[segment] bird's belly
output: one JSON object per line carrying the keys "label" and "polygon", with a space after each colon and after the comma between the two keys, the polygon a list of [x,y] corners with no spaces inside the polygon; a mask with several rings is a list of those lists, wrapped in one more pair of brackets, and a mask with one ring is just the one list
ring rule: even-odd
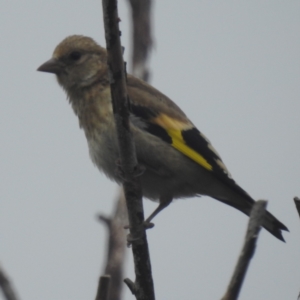
{"label": "bird's belly", "polygon": [[[184,198],[196,196],[200,194],[209,194],[212,182],[207,171],[169,145],[160,141],[155,138],[149,143],[149,136],[146,142],[143,141],[144,136],[140,137],[135,133],[136,151],[137,157],[139,164],[143,167],[144,171],[140,177],[142,186],[143,196],[154,201],[158,201],[161,196],[172,196],[174,199],[179,198]],[[95,165],[112,180],[120,184],[121,180],[120,176],[117,170],[117,162],[119,159],[118,145],[116,135],[108,131],[94,136],[94,139],[88,139],[89,150],[91,158]]]}
{"label": "bird's belly", "polygon": [[149,199],[155,201],[159,201],[159,198],[165,196],[171,196],[175,199],[176,198],[182,198],[191,197],[196,195],[195,191],[186,180],[182,180],[176,176],[163,176],[157,172],[150,170],[146,169],[141,177],[141,181],[143,193],[144,196]]}
{"label": "bird's belly", "polygon": [[88,143],[90,155],[92,161],[98,168],[103,173],[112,180],[120,183],[120,179],[117,173],[117,161],[119,158],[119,154],[117,142],[115,137],[113,134],[109,134],[109,132],[105,133],[101,132],[103,133],[95,135],[93,139],[87,139]]}

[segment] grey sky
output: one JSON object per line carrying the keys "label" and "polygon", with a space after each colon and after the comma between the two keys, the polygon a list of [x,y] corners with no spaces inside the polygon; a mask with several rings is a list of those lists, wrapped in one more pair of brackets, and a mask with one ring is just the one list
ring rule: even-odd
{"label": "grey sky", "polygon": [[[244,300],[263,299],[296,299],[300,289],[300,222],[292,200],[295,195],[300,196],[300,117],[299,87],[300,77],[300,1],[177,1],[165,0],[154,3],[155,49],[151,60],[152,84],[176,102],[186,113],[198,128],[208,136],[238,183],[256,199],[269,199],[268,209],[292,231],[285,234],[286,244],[280,242],[262,229],[255,257],[249,270],[240,298]],[[0,24],[1,45],[0,50],[1,73],[0,130],[0,201],[0,262],[12,278],[22,298],[34,300],[69,299],[90,299],[94,297],[104,254],[105,229],[93,218],[98,211],[109,213],[117,190],[115,185],[97,171],[90,162],[85,138],[63,92],[57,85],[53,76],[35,71],[38,66],[50,57],[55,46],[65,37],[71,34],[83,34],[93,37],[104,46],[101,1],[28,1],[2,0]],[[241,213],[212,199],[204,197],[177,201],[155,219],[155,228],[148,232],[157,299],[220,299],[226,288],[241,247],[248,219]],[[125,56],[127,60],[130,49],[128,13],[126,1],[119,1],[123,44],[126,48]],[[134,278],[130,251],[126,277]],[[145,200],[147,216],[156,204]],[[126,290],[126,300],[135,298]]]}

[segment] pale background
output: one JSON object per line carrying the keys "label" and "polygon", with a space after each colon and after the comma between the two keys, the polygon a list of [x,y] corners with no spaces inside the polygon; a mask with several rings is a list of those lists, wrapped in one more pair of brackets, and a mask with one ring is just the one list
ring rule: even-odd
{"label": "pale background", "polygon": [[[300,1],[192,1],[164,0],[154,2],[155,47],[151,62],[152,84],[173,99],[211,140],[238,183],[256,199],[270,199],[268,207],[291,231],[284,234],[287,244],[279,241],[262,229],[256,253],[247,275],[240,299],[296,300],[300,289],[300,222],[292,198],[300,193],[300,87]],[[14,0],[1,0],[0,37],[1,86],[0,93],[0,262],[11,277],[22,299],[38,300],[93,299],[103,262],[106,232],[94,219],[97,212],[109,213],[117,190],[115,185],[97,171],[90,161],[84,136],[62,90],[57,85],[53,75],[36,72],[36,68],[51,56],[53,49],[64,37],[75,33],[91,36],[104,46],[104,41],[101,1],[76,1],[66,0],[46,1],[30,0],[22,2]],[[226,288],[239,253],[248,219],[242,213],[209,198],[178,200],[154,220],[156,225],[148,234],[157,299],[220,299]],[[129,15],[126,1],[119,1],[123,44],[126,48],[126,60],[130,52]],[[129,261],[125,275],[134,279],[131,252],[128,252]],[[145,201],[147,215],[153,210],[156,204]],[[135,298],[126,290],[126,300]]]}

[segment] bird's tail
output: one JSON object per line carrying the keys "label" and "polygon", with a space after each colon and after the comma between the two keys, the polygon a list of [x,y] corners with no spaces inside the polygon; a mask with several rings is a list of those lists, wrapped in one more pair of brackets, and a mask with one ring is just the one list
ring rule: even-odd
{"label": "bird's tail", "polygon": [[285,241],[282,235],[282,230],[287,231],[289,231],[288,228],[275,217],[270,213],[271,212],[266,211],[265,217],[262,225],[265,229],[280,240],[284,242],[286,242]]}
{"label": "bird's tail", "polygon": [[[285,241],[282,235],[282,230],[285,231],[289,231],[288,228],[269,212],[267,210],[265,216],[262,226],[274,236],[280,240],[284,242],[286,242]],[[239,197],[235,197],[229,198],[230,200],[225,200],[220,198],[214,197],[218,200],[239,210],[248,216],[250,215],[252,207],[255,202],[248,194]],[[233,202],[232,199],[233,199],[235,200]]]}

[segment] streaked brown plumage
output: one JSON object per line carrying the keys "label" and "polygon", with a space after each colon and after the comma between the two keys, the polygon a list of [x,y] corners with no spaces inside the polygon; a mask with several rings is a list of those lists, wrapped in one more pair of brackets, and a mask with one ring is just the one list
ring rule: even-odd
{"label": "streaked brown plumage", "polygon": [[[204,195],[208,195],[249,215],[254,201],[246,192],[235,183],[218,154],[203,134],[199,131],[174,102],[150,85],[128,74],[128,92],[131,103],[131,127],[136,148],[138,161],[146,169],[141,177],[142,187],[144,196],[152,200],[160,202],[160,207],[148,218],[148,222],[175,198],[183,198]],[[75,35],[65,39],[55,49],[52,59],[40,66],[38,70],[56,74],[59,83],[66,92],[75,113],[78,117],[80,126],[85,131],[92,160],[108,177],[117,182],[121,181],[115,171],[119,154],[112,108],[105,49],[96,44],[91,38]],[[279,239],[284,241],[281,230],[287,230],[286,226],[268,212],[263,225],[267,230]]]}

